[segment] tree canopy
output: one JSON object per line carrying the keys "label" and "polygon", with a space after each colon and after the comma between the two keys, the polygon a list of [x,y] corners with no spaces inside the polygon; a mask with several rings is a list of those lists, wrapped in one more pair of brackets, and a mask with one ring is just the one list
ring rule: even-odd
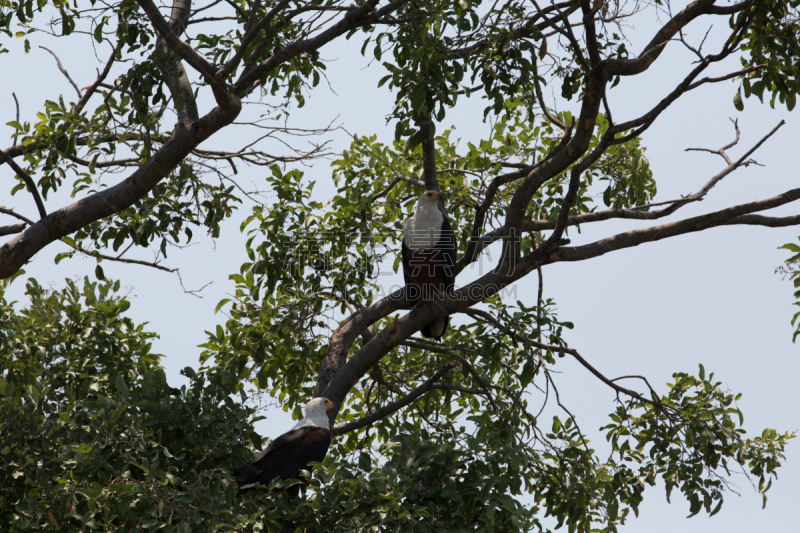
{"label": "tree canopy", "polygon": [[[0,206],[0,216],[17,219],[0,229],[3,291],[44,248],[59,240],[71,247],[56,262],[81,254],[98,259],[93,278],[48,289],[27,280],[28,305],[0,300],[0,531],[51,529],[306,531],[531,531],[552,525],[574,531],[616,531],[640,504],[646,489],[659,483],[689,501],[691,514],[719,512],[732,470],[747,472],[765,500],[792,434],[767,428],[759,436],[746,435],[737,396],[701,365],[695,374],[679,370],[665,387],[638,376],[611,377],[568,343],[571,325],[545,293],[541,267],[588,260],[626,248],[723,226],[787,227],[800,224],[800,217],[761,213],[800,200],[799,188],[703,214],[660,222],[708,196],[781,129],[782,121],[736,158],[728,155],[741,138],[736,122],[733,141],[720,149],[699,148],[725,160],[722,171],[697,178],[697,192],[662,201],[641,137],[677,101],[707,85],[735,81],[731,105],[740,110],[751,97],[793,110],[800,87],[800,30],[797,0],[697,1],[678,6],[656,1],[663,22],[640,50],[629,49],[636,30],[627,23],[645,3],[583,0],[556,2],[445,0],[251,0],[78,2],[0,1],[0,27],[7,38],[23,38],[28,51],[42,34],[92,43],[99,66],[95,82],[81,89],[69,75],[69,59],[47,49],[76,94],[52,96],[31,121],[18,115],[7,124],[16,131],[0,162],[10,175],[8,192],[32,202],[38,217]],[[236,293],[219,303],[231,316],[209,333],[198,369],[184,369],[189,385],[171,388],[151,347],[154,334],[130,320],[120,282],[104,279],[103,260],[173,272],[162,259],[195,239],[193,230],[224,236],[236,211],[245,211],[248,262],[230,267]],[[263,395],[297,413],[311,396],[325,396],[342,406],[332,421],[334,440],[327,459],[313,471],[310,497],[293,500],[271,488],[239,493],[230,471],[265,445],[253,427]],[[334,156],[326,143],[332,128],[299,128],[291,119],[336,64],[325,53],[343,40],[355,41],[385,74],[378,85],[396,100],[387,115],[394,139],[356,131],[348,148]],[[440,190],[458,242],[457,270],[462,273],[491,247],[497,258],[491,269],[437,301],[409,308],[403,287],[387,289],[380,271],[398,270],[402,225],[423,190]],[[590,433],[561,401],[552,374],[562,358],[572,358],[617,394],[606,426]],[[693,58],[638,117],[611,106],[607,94],[656,65],[667,47],[685,47]],[[491,134],[464,144],[444,120],[478,101]],[[653,222],[588,244],[570,245],[569,232],[614,219]],[[303,167],[329,159],[338,194],[329,199],[317,194]],[[452,315],[451,327],[440,344],[415,335],[440,314]],[[538,278],[539,292],[509,302],[502,291],[527,276]],[[529,396],[536,389],[564,412],[547,422]],[[251,140],[236,150],[219,150],[213,140],[243,130]],[[244,185],[251,166],[268,170],[256,192]],[[694,38],[709,23],[725,27],[723,38]],[[568,110],[557,112],[543,89],[558,91]],[[612,452],[602,459],[593,444],[603,438]],[[284,146],[278,156],[263,149],[265,139]],[[150,247],[159,251],[153,262],[135,254]]]}

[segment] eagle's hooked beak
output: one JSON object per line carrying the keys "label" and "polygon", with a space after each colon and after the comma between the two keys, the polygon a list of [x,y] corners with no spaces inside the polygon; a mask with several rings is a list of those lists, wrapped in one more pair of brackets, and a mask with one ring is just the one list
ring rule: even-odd
{"label": "eagle's hooked beak", "polygon": [[327,409],[331,409],[335,408],[336,404],[333,402],[327,399],[325,401],[325,405]]}

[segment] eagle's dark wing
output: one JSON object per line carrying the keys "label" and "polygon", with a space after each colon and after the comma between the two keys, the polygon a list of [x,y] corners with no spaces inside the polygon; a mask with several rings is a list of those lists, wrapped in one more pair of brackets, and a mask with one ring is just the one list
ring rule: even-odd
{"label": "eagle's dark wing", "polygon": [[308,463],[312,461],[319,462],[324,459],[331,441],[331,434],[329,429],[318,427],[302,427],[286,433],[276,439],[250,463],[241,467],[234,469],[234,473],[240,486],[250,486],[256,483],[267,484],[274,478],[288,479],[297,478],[302,469],[308,469]]}
{"label": "eagle's dark wing", "polygon": [[401,239],[401,259],[403,271],[404,281],[406,288],[406,297],[409,303],[413,306],[417,302],[416,292],[408,288],[411,281],[411,267],[410,263],[411,259],[411,250],[406,245],[404,235]]}
{"label": "eagle's dark wing", "polygon": [[437,246],[441,251],[442,271],[445,287],[445,292],[450,292],[453,288],[456,275],[455,267],[456,257],[456,242],[454,232],[450,224],[446,213],[442,212],[443,216],[443,221],[439,238],[437,242]]}

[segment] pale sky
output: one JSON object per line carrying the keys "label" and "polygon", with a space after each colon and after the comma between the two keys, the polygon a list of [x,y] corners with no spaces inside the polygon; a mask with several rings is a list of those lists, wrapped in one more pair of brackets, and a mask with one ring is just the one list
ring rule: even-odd
{"label": "pale sky", "polygon": [[[616,252],[582,263],[545,266],[545,296],[556,299],[560,319],[575,322],[565,339],[607,377],[641,373],[662,393],[673,372],[696,373],[700,362],[732,391],[744,393],[740,403],[748,433],[757,434],[765,427],[793,431],[800,428],[800,395],[795,381],[800,374],[798,346],[792,343],[793,288],[772,271],[790,255],[777,247],[797,239],[800,228],[775,229],[735,226],[708,230]],[[735,159],[783,119],[788,123],[752,156],[762,165],[738,170],[714,188],[705,201],[691,204],[659,223],[674,221],[741,203],[766,198],[797,186],[800,175],[800,120],[779,105],[775,111],[753,99],[745,100],[745,112],[736,112],[731,101],[737,86],[733,81],[700,88],[672,105],[642,137],[658,188],[657,200],[670,200],[697,190],[725,164],[718,155],[683,151],[689,147],[718,148],[734,139],[729,117],[738,118],[742,134],[739,145],[728,152]],[[130,316],[161,336],[153,349],[167,356],[162,360],[172,386],[186,382],[178,371],[186,365],[196,367],[205,332],[224,322],[224,315],[212,312],[218,301],[234,291],[228,278],[246,258],[239,222],[250,212],[246,204],[225,227],[216,243],[194,231],[199,244],[183,251],[173,250],[165,265],[179,267],[188,288],[196,289],[211,281],[200,299],[184,293],[174,275],[142,267],[102,262],[107,277],[120,279],[131,290]],[[687,520],[688,506],[677,491],[667,505],[662,488],[647,488],[639,519],[631,521],[622,531],[654,533],[725,531],[796,531],[796,502],[800,492],[800,447],[794,440],[787,449],[788,458],[770,492],[766,510],[745,477],[733,475],[741,497],[729,492],[720,514],[710,519],[701,515]],[[324,49],[332,92],[324,82],[306,100],[307,106],[293,115],[294,127],[322,127],[335,119],[350,132],[366,135],[376,133],[385,144],[392,142],[394,127],[385,123],[395,96],[375,87],[386,71],[358,54],[359,41]],[[1,71],[26,74],[3,82],[0,88],[0,116],[3,124],[14,119],[12,90],[18,94],[23,120],[33,122],[45,99],[75,99],[74,91],[56,68],[52,56],[36,47],[39,43],[57,51],[78,86],[86,86],[95,79],[93,55],[71,41],[36,36],[31,54],[23,55],[21,38],[10,42],[11,54],[0,55]],[[562,401],[569,406],[600,456],[606,448],[601,428],[614,408],[614,393],[567,356],[554,367]],[[656,104],[689,70],[691,58],[674,42],[644,77],[624,81],[608,95],[617,122],[632,118]],[[95,259],[77,258],[54,266],[53,257],[67,246],[53,243],[24,268],[44,286],[62,287],[64,277],[94,276]],[[478,139],[489,130],[481,121],[483,105],[475,101],[451,110],[440,129],[456,125],[455,138]],[[569,232],[573,246],[653,223],[609,220]],[[316,180],[315,193],[320,200],[336,194],[328,161],[321,160],[305,171],[308,179]],[[264,436],[275,437],[290,427],[290,415],[276,410],[257,426]],[[652,7],[632,19],[632,35],[651,35],[660,23]],[[11,198],[0,193],[0,204],[36,218],[36,210],[30,197],[22,192]],[[233,148],[249,143],[248,136],[226,132],[205,142],[203,148]],[[515,284],[516,297],[531,306],[537,300],[535,275]],[[263,185],[264,169],[238,166],[243,181]],[[347,134],[342,131],[330,135],[337,153],[350,144]],[[46,203],[51,211],[69,202],[61,190]],[[19,279],[11,288],[11,298],[23,299],[24,283]],[[707,28],[695,24],[687,34],[690,39],[701,39]],[[239,120],[257,116],[258,108],[246,107]],[[1,166],[0,180],[11,183],[10,167]],[[769,214],[797,214],[797,207],[787,206]],[[578,110],[577,103],[558,102],[559,110]],[[465,272],[456,282],[462,286],[478,273]],[[542,423],[558,413],[557,406],[545,409]],[[718,33],[713,31],[705,47],[711,51]],[[264,144],[262,150],[278,153],[278,144]],[[212,102],[201,99],[201,113],[209,111]],[[638,53],[642,44],[634,39],[629,49]],[[545,94],[560,94],[560,87],[549,87]]]}

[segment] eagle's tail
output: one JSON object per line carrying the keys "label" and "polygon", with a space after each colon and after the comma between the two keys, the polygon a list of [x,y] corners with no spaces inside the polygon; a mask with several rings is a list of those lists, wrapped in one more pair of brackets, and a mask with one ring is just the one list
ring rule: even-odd
{"label": "eagle's tail", "polygon": [[432,323],[422,328],[420,332],[425,338],[432,338],[438,341],[442,338],[449,324],[449,316],[436,318]]}
{"label": "eagle's tail", "polygon": [[255,469],[250,463],[233,469],[233,473],[239,486],[240,490],[248,489],[254,486],[258,477],[261,472]]}

